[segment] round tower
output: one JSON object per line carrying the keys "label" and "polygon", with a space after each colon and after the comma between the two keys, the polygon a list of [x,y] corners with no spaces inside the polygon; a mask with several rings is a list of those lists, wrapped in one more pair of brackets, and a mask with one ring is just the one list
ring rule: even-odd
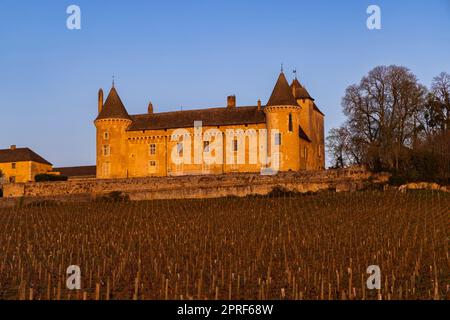
{"label": "round tower", "polygon": [[290,87],[283,72],[281,72],[279,76],[270,98],[264,110],[266,115],[266,119],[268,134],[268,145],[269,155],[273,154],[271,148],[273,144],[278,145],[280,154],[279,163],[279,171],[296,171],[300,170],[300,159],[299,136],[300,113],[301,109],[298,105],[296,100],[293,95]]}
{"label": "round tower", "polygon": [[124,178],[128,177],[128,146],[126,134],[126,130],[133,121],[127,112],[114,86],[113,85],[104,104],[100,109],[100,100],[104,100],[100,96],[103,92],[99,92],[99,113],[94,122],[96,129],[96,150],[97,178],[101,179],[116,178]]}

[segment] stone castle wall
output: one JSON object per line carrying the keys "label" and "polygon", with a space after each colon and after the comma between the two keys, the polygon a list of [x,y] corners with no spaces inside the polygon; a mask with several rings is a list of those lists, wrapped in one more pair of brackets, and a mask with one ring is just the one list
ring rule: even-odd
{"label": "stone castle wall", "polygon": [[384,174],[375,175],[361,169],[347,169],[341,170],[312,171],[279,173],[273,176],[266,176],[258,174],[238,174],[168,177],[157,177],[101,180],[97,179],[85,180],[77,180],[62,182],[41,182],[6,184],[3,188],[4,198],[11,198],[69,200],[86,200],[104,196],[114,192],[119,192],[129,196],[131,200],[173,199],[182,198],[210,198],[231,196],[264,195],[278,187],[291,191],[303,193],[326,190],[345,191],[352,191],[362,189],[372,184],[377,183],[383,184],[387,182],[388,176]]}

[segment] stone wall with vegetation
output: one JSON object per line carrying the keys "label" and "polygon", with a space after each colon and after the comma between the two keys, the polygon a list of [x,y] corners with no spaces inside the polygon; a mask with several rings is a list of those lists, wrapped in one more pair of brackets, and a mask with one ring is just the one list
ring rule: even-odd
{"label": "stone wall with vegetation", "polygon": [[11,198],[68,200],[93,199],[110,195],[112,193],[119,193],[133,200],[169,199],[186,198],[210,198],[232,196],[265,195],[276,189],[302,193],[315,192],[327,190],[339,191],[353,191],[363,189],[375,185],[384,185],[388,179],[387,174],[373,174],[361,169],[343,169],[322,171],[280,173],[273,176],[268,176],[256,174],[234,174],[202,176],[158,177],[123,179],[97,180],[79,180],[60,182],[40,182],[9,184],[4,185],[4,198]]}

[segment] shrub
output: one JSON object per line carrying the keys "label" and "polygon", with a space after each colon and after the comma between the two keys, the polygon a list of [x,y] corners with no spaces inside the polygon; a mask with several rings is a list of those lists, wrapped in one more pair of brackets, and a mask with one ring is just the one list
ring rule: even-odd
{"label": "shrub", "polygon": [[389,181],[389,185],[398,186],[406,184],[408,181],[407,177],[399,175],[394,174],[390,176]]}
{"label": "shrub", "polygon": [[299,196],[300,194],[299,192],[291,191],[287,189],[282,186],[275,186],[268,195],[270,197],[276,198],[281,197],[292,197]]}
{"label": "shrub", "polygon": [[129,195],[123,193],[119,191],[115,191],[108,193],[108,194],[101,197],[97,198],[97,201],[103,202],[101,201],[112,202],[125,202],[130,200]]}
{"label": "shrub", "polygon": [[42,182],[59,181],[67,181],[69,177],[61,175],[43,174],[39,174],[35,176],[35,181],[38,182]]}

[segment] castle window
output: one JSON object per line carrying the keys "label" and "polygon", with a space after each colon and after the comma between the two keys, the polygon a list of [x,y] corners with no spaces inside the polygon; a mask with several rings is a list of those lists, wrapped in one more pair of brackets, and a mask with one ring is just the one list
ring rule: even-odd
{"label": "castle window", "polygon": [[12,163],[11,166],[12,169],[16,169],[16,163]]}
{"label": "castle window", "polygon": [[275,145],[277,146],[281,146],[281,133],[276,133],[275,136]]}
{"label": "castle window", "polygon": [[157,163],[157,162],[153,160],[149,162],[149,173],[154,174],[152,173],[156,173]]}
{"label": "castle window", "polygon": [[102,167],[103,175],[104,176],[109,176],[110,174],[110,163],[106,162],[107,163],[104,163]]}
{"label": "castle window", "polygon": [[104,140],[108,140],[109,138],[109,132],[105,131],[107,132],[104,132],[104,137],[103,135],[104,139]]}
{"label": "castle window", "polygon": [[308,154],[307,153],[307,147],[304,147],[303,154],[304,158],[306,159]]}
{"label": "castle window", "polygon": [[322,155],[322,146],[319,145],[318,150],[319,157],[323,156]]}
{"label": "castle window", "polygon": [[293,121],[292,114],[289,114],[289,119],[288,126],[289,128],[288,127],[289,132],[293,132]]}
{"label": "castle window", "polygon": [[110,154],[110,146],[108,145],[103,145],[103,156],[109,156]]}
{"label": "castle window", "polygon": [[150,155],[155,155],[156,153],[156,144],[150,144]]}
{"label": "castle window", "polygon": [[233,141],[233,151],[236,152],[238,151],[238,141],[239,140],[235,139]]}
{"label": "castle window", "polygon": [[16,181],[16,177],[15,176],[11,176],[10,178],[9,176],[9,182],[11,183],[15,183]]}
{"label": "castle window", "polygon": [[203,144],[203,148],[205,153],[211,152],[210,151],[210,141],[204,141]]}
{"label": "castle window", "polygon": [[182,157],[183,155],[183,143],[178,143],[177,146],[177,151],[179,156]]}

